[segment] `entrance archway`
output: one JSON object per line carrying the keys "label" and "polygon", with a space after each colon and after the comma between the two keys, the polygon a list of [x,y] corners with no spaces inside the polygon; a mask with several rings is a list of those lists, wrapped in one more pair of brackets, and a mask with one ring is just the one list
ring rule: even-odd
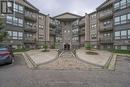
{"label": "entrance archway", "polygon": [[64,44],[64,50],[70,50],[70,44]]}

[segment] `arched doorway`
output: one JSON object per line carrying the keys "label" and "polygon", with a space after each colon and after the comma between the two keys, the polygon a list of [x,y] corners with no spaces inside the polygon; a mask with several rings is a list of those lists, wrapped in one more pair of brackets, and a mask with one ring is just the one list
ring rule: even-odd
{"label": "arched doorway", "polygon": [[64,50],[70,50],[70,44],[64,44]]}

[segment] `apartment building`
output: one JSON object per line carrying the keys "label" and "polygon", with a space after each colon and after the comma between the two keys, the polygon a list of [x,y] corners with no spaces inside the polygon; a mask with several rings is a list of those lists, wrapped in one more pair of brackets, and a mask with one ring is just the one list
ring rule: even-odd
{"label": "apartment building", "polygon": [[130,0],[116,0],[114,4],[114,48],[117,49],[126,50],[130,50]]}
{"label": "apartment building", "polygon": [[113,4],[115,0],[106,0],[104,3],[97,8],[98,23],[97,27],[98,25],[99,39],[99,45],[101,49],[112,49],[113,47],[113,42],[114,44],[113,37]]}
{"label": "apartment building", "polygon": [[77,49],[84,46],[86,42],[91,44],[93,48],[104,49],[114,49],[112,48],[126,50],[130,49],[130,26],[129,22],[130,18],[130,0],[107,0],[98,7],[97,7],[96,11],[93,12],[89,14],[86,13],[85,16],[81,16],[67,12],[56,16],[55,17],[51,17],[42,13],[40,13],[38,9],[31,4],[26,0],[15,0],[15,4],[14,8],[15,16],[11,15],[6,15],[5,22],[6,26],[4,30],[8,32],[8,38],[2,43],[8,43],[13,45],[13,47],[18,48],[23,48],[21,47],[30,48],[42,48],[43,44],[47,43],[50,48],[55,48],[68,50],[73,49]]}

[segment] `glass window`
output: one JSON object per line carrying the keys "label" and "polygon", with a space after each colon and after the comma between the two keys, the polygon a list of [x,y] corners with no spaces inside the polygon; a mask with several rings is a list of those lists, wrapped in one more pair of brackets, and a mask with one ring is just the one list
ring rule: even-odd
{"label": "glass window", "polygon": [[115,17],[115,25],[121,24],[120,23],[120,17]]}
{"label": "glass window", "polygon": [[19,5],[19,12],[22,13],[23,13],[23,6]]}
{"label": "glass window", "polygon": [[13,25],[18,25],[18,18],[15,18],[14,16],[13,21]]}
{"label": "glass window", "polygon": [[7,23],[12,24],[12,19],[14,19],[10,16],[7,16],[6,18],[7,22],[6,20]]}
{"label": "glass window", "polygon": [[12,32],[10,31],[8,31],[8,36],[12,36]]}
{"label": "glass window", "polygon": [[127,31],[121,31],[121,39],[126,39],[127,37]]}
{"label": "glass window", "polygon": [[120,31],[116,31],[118,32],[115,32],[115,39],[120,39]]}
{"label": "glass window", "polygon": [[23,37],[23,33],[22,32],[18,32],[18,35],[19,37]]}
{"label": "glass window", "polygon": [[17,34],[18,36],[17,32],[13,32],[13,39],[17,39]]}
{"label": "glass window", "polygon": [[128,37],[130,40],[130,30],[128,30]]}
{"label": "glass window", "polygon": [[127,0],[127,3],[130,3],[130,0]]}
{"label": "glass window", "polygon": [[120,1],[121,7],[121,9],[126,8],[126,0],[122,0]]}
{"label": "glass window", "polygon": [[128,15],[128,19],[130,19],[130,12]]}
{"label": "glass window", "polygon": [[18,11],[18,4],[15,4],[14,9],[17,13]]}
{"label": "glass window", "polygon": [[121,24],[122,24],[126,23],[127,15],[123,15],[122,17],[121,15]]}
{"label": "glass window", "polygon": [[23,26],[23,21],[24,20],[20,19],[18,21],[18,26],[24,27]]}
{"label": "glass window", "polygon": [[22,32],[18,32],[18,37],[19,39],[23,39],[23,33]]}
{"label": "glass window", "polygon": [[119,2],[114,4],[114,9],[116,10],[120,7],[120,3]]}

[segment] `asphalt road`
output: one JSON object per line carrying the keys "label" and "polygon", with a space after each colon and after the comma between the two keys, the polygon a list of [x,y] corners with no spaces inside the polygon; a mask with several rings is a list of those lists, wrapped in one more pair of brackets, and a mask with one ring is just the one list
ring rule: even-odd
{"label": "asphalt road", "polygon": [[17,55],[15,59],[15,60],[14,64],[4,66],[0,66],[0,87],[130,87],[130,58],[126,57],[119,57],[117,58],[116,69],[115,71],[101,70],[96,69],[94,70],[83,70],[85,71],[79,70],[50,70],[38,69],[32,70],[28,69],[25,62],[23,57],[21,55]]}

